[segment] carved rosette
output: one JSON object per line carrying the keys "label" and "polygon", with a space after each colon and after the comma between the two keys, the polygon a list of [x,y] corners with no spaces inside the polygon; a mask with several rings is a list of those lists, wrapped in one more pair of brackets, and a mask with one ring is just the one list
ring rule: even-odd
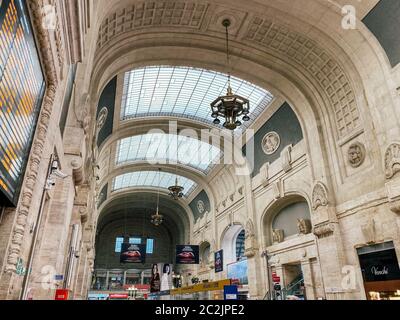
{"label": "carved rosette", "polygon": [[323,183],[321,182],[317,182],[314,187],[313,189],[312,196],[312,204],[313,210],[317,210],[319,207],[323,207],[328,206],[329,203],[328,198],[328,194],[327,189]]}
{"label": "carved rosette", "polygon": [[327,237],[333,234],[335,230],[335,224],[333,223],[326,223],[314,227],[313,233],[319,238]]}
{"label": "carved rosette", "polygon": [[392,143],[386,150],[384,162],[385,162],[385,170],[386,178],[389,179],[393,178],[399,171],[400,173],[400,143]]}

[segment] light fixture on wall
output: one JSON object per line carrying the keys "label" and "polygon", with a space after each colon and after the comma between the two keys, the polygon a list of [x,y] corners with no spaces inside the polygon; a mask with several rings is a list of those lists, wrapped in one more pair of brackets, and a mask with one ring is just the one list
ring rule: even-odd
{"label": "light fixture on wall", "polygon": [[233,94],[231,83],[230,59],[229,48],[229,35],[228,28],[230,27],[231,23],[229,19],[225,19],[222,24],[226,30],[227,63],[229,69],[228,76],[228,84],[227,95],[218,97],[211,105],[212,113],[212,117],[215,119],[213,123],[218,126],[221,122],[220,117],[224,118],[226,122],[222,125],[227,129],[232,130],[236,129],[243,124],[239,119],[243,115],[242,121],[249,121],[250,105],[249,100],[245,98],[238,95]]}
{"label": "light fixture on wall", "polygon": [[151,223],[156,226],[160,226],[163,222],[164,218],[162,217],[164,216],[159,213],[159,209],[160,191],[161,171],[161,169],[159,169],[159,183],[157,195],[157,206],[156,213],[151,216]]}
{"label": "light fixture on wall", "polygon": [[178,200],[183,197],[183,195],[184,187],[180,186],[178,183],[178,151],[179,143],[178,138],[179,136],[177,135],[176,154],[176,163],[175,174],[176,176],[175,185],[169,187],[168,189],[170,192],[170,194],[169,194],[174,200]]}

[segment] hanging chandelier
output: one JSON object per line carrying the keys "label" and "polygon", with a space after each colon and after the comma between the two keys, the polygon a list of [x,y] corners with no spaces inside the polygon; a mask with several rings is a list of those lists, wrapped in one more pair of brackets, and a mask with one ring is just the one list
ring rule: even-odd
{"label": "hanging chandelier", "polygon": [[162,216],[159,212],[160,193],[160,182],[161,178],[160,175],[161,169],[159,169],[159,183],[157,195],[157,206],[156,213],[151,216],[151,223],[156,226],[160,226],[163,223],[164,219],[163,214]]}
{"label": "hanging chandelier", "polygon": [[178,167],[178,148],[179,144],[178,141],[178,137],[177,135],[176,154],[176,161],[175,174],[176,176],[175,185],[169,187],[168,190],[170,191],[169,195],[175,200],[178,200],[183,197],[183,195],[184,187],[180,186],[178,183],[178,173],[177,175]]}
{"label": "hanging chandelier", "polygon": [[[222,24],[226,30],[227,63],[229,69],[228,76],[228,82],[227,95],[218,97],[212,104],[211,102],[212,115],[211,115],[214,119],[213,123],[218,126],[221,122],[220,117],[225,119],[223,126],[227,129],[232,130],[236,129],[242,125],[242,121],[249,121],[250,105],[249,100],[245,98],[238,95],[233,94],[233,91],[231,85],[230,58],[229,49],[229,34],[228,29],[231,24],[230,19],[225,19]],[[242,120],[241,122],[239,118],[243,116]]]}
{"label": "hanging chandelier", "polygon": [[167,189],[171,192],[170,193],[169,195],[175,200],[178,200],[183,197],[183,192],[184,188],[178,184],[178,177],[176,177],[175,185],[173,186],[171,186]]}

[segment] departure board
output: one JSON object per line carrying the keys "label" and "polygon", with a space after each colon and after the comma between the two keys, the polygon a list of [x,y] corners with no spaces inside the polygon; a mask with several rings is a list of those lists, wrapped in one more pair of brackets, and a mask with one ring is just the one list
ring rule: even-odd
{"label": "departure board", "polygon": [[24,0],[0,0],[0,206],[15,206],[18,201],[21,186],[32,142],[45,89],[45,82],[31,26],[28,12]]}

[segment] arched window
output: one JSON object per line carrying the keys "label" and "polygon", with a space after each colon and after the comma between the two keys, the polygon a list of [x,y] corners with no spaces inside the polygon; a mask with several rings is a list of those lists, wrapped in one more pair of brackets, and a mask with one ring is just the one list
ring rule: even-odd
{"label": "arched window", "polygon": [[245,230],[242,230],[239,234],[236,239],[236,258],[238,262],[244,258],[245,248]]}

